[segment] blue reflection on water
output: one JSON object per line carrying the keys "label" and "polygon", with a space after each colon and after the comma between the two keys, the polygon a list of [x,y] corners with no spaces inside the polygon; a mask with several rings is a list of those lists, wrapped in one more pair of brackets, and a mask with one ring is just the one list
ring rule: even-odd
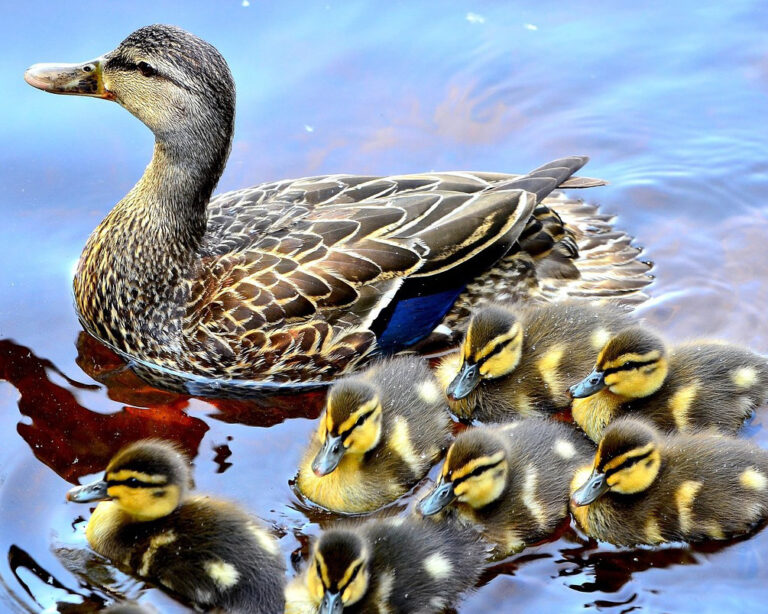
{"label": "blue reflection on water", "polygon": [[[230,189],[284,177],[336,172],[384,174],[440,169],[524,171],[563,154],[586,153],[593,156],[585,174],[606,178],[612,183],[585,195],[616,214],[657,263],[658,280],[646,316],[674,338],[717,334],[768,351],[768,261],[764,242],[768,231],[768,132],[765,127],[768,87],[768,7],[763,2],[585,3],[581,6],[548,0],[525,6],[504,2],[252,2],[244,2],[5,3],[0,68],[3,149],[0,153],[0,209],[3,214],[0,248],[0,337],[13,337],[71,374],[79,373],[72,344],[78,328],[70,302],[70,269],[89,233],[139,176],[150,155],[152,139],[146,128],[117,106],[96,100],[46,96],[23,83],[22,70],[35,61],[83,61],[111,49],[134,28],[153,22],[177,23],[214,43],[228,59],[239,89],[235,146],[220,189]],[[540,575],[530,581],[551,600],[579,609],[586,603]],[[727,576],[747,559],[748,544],[721,554],[708,573]],[[0,387],[5,432],[14,433],[16,418],[13,391]],[[508,591],[494,583],[498,599],[531,598],[522,585]],[[258,437],[246,429],[217,425],[210,436],[220,438],[234,429],[241,438]],[[674,610],[678,597],[668,591],[656,606]],[[746,602],[759,596],[759,588],[741,586]],[[482,593],[469,602],[466,611],[482,611]],[[14,437],[7,450],[30,454]],[[673,576],[682,586],[696,574]],[[1,515],[14,527],[8,508]],[[765,568],[756,581],[765,586]]]}

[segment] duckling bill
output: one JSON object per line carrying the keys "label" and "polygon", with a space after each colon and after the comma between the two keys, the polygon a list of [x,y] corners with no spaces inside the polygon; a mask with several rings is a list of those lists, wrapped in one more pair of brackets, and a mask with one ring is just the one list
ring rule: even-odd
{"label": "duckling bill", "polygon": [[725,434],[735,435],[753,411],[768,398],[768,360],[746,348],[718,342],[691,342],[668,350],[663,340],[654,332],[644,327],[634,326],[621,331],[611,338],[601,350],[591,373],[569,389],[574,398],[572,408],[574,420],[594,441],[599,441],[605,428],[613,420],[624,415],[646,418],[663,430],[688,431],[711,428]]}
{"label": "duckling bill", "polygon": [[424,361],[416,357],[399,357],[380,361],[360,374],[342,379],[330,388],[325,411],[300,466],[296,483],[298,489],[305,497],[329,510],[345,513],[360,513],[374,510],[395,500],[422,478],[447,446],[450,437],[451,421],[444,398],[437,382]]}
{"label": "duckling bill", "polygon": [[112,458],[101,481],[70,489],[66,499],[80,503],[100,501],[87,524],[86,536],[93,549],[119,566],[200,608],[221,608],[228,612],[275,614],[283,612],[284,563],[276,540],[250,516],[233,504],[208,497],[186,496],[191,477],[187,459],[170,444],[157,440],[143,440],[127,446]]}
{"label": "duckling bill", "polygon": [[444,359],[438,369],[438,374],[453,412],[461,419],[498,422],[533,416],[543,416],[568,408],[571,400],[567,390],[571,382],[593,365],[599,351],[611,335],[630,325],[629,317],[617,307],[592,305],[569,301],[550,304],[519,306],[492,304],[481,307],[473,313],[460,352]]}
{"label": "duckling bill", "polygon": [[673,541],[721,540],[746,534],[768,516],[768,453],[747,441],[699,433],[690,434],[680,433],[663,434],[648,422],[624,416],[610,424],[605,431],[591,467],[585,466],[577,472],[572,481],[571,510],[584,531],[597,539],[620,545],[658,544]]}

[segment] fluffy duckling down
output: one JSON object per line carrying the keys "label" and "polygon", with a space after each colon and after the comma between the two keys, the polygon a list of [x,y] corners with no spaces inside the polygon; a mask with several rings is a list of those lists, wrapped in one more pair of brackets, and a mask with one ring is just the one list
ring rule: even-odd
{"label": "fluffy duckling down", "polygon": [[368,614],[374,612],[387,612],[395,614],[425,614],[442,612],[457,601],[461,593],[474,587],[484,566],[486,546],[481,544],[474,532],[447,524],[439,524],[412,518],[393,518],[384,520],[371,520],[362,525],[334,528],[323,533],[316,543],[309,563],[301,575],[289,583],[286,589],[286,614]]}
{"label": "fluffy duckling down", "polygon": [[719,342],[694,342],[681,345],[668,351],[662,339],[655,333],[643,327],[635,326],[622,331],[611,339],[600,352],[593,371],[570,389],[574,399],[572,409],[574,419],[591,439],[599,441],[606,426],[619,416],[630,415],[647,419],[663,430],[691,431],[711,428],[725,434],[735,434],[754,410],[768,398],[768,359],[745,348]]}
{"label": "fluffy duckling down", "polygon": [[320,419],[319,426],[300,465],[296,483],[298,490],[308,499],[330,510],[345,513],[360,513],[374,510],[397,499],[426,474],[448,444],[451,430],[451,420],[444,397],[434,377],[424,362],[417,357],[398,357],[380,362],[360,374],[343,379],[332,386],[328,394],[326,410]]}
{"label": "fluffy duckling down", "polygon": [[576,470],[587,462],[594,453],[594,447],[588,439],[567,424],[541,419],[532,418],[501,426],[485,426],[466,430],[459,435],[449,449],[438,480],[433,489],[418,505],[418,511],[426,517],[442,512],[479,531],[496,546],[496,556],[503,556],[549,536],[567,516],[570,484]]}
{"label": "fluffy duckling down", "polygon": [[768,516],[768,453],[747,441],[702,433],[686,434],[663,434],[647,421],[624,417],[609,425],[599,446],[591,469],[585,466],[574,476],[571,508],[574,516],[586,533],[598,539],[618,545],[657,544],[672,541],[692,541],[710,539],[725,539],[747,533]]}
{"label": "fluffy duckling down", "polygon": [[277,541],[254,519],[234,504],[207,497],[186,495],[191,477],[188,459],[171,444],[157,440],[142,440],[125,447],[113,457],[106,469],[103,480],[71,489],[66,497],[71,501],[80,502],[100,501],[87,523],[86,536],[92,548],[121,568],[150,581],[200,608],[222,608],[225,612],[240,613],[278,614],[283,611],[284,564]]}
{"label": "fluffy duckling down", "polygon": [[537,415],[544,415],[568,408],[570,404],[568,386],[593,365],[599,351],[612,334],[632,324],[628,316],[615,306],[601,306],[572,302],[521,306],[489,305],[474,311],[460,351],[445,358],[439,367],[437,373],[451,409],[460,419],[499,422]]}

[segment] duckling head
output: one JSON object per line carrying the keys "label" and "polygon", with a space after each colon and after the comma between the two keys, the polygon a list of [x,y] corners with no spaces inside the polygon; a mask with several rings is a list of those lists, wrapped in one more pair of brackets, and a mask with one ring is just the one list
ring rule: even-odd
{"label": "duckling head", "polygon": [[321,421],[318,431],[321,447],[312,463],[312,469],[317,476],[324,476],[335,470],[345,455],[356,455],[360,457],[379,444],[382,432],[382,408],[379,393],[375,386],[359,378],[352,378],[338,382],[330,389],[327,400],[326,411]]}
{"label": "duckling head", "polygon": [[668,374],[668,365],[664,343],[656,334],[644,328],[636,326],[624,330],[612,338],[603,348],[598,356],[595,368],[587,377],[569,389],[574,398],[588,397],[606,388],[613,394],[627,398],[640,398],[649,396],[657,391],[662,385]]}
{"label": "duckling head", "polygon": [[324,533],[317,542],[307,573],[307,585],[313,600],[319,603],[318,614],[341,614],[344,608],[352,605],[359,601],[366,593],[369,581],[369,556],[363,540],[355,533],[341,529],[334,529]]}
{"label": "duckling head", "polygon": [[468,396],[483,379],[493,379],[502,377],[510,373],[518,366],[522,351],[523,336],[522,325],[513,313],[506,309],[495,306],[487,306],[473,313],[462,348],[462,362],[459,372],[447,387],[446,394],[450,399],[459,400]]}
{"label": "duckling head", "polygon": [[234,120],[235,84],[225,60],[212,45],[178,27],[167,25],[149,25],[133,32],[114,50],[93,60],[75,64],[37,64],[26,70],[25,79],[30,85],[51,93],[90,96],[116,101],[149,127],[169,154],[179,156],[179,162],[186,160],[187,168],[194,168],[197,162],[208,162],[206,153],[215,149],[218,156],[228,151]]}
{"label": "duckling head", "polygon": [[572,501],[574,505],[581,506],[590,504],[609,491],[627,495],[642,492],[649,488],[656,478],[661,467],[661,455],[658,444],[658,433],[652,425],[636,419],[620,419],[610,424],[606,430],[597,450],[591,474],[585,483],[572,493]]}
{"label": "duckling head", "polygon": [[433,490],[419,502],[418,511],[425,516],[436,514],[455,501],[466,504],[475,509],[481,508],[498,499],[506,489],[509,472],[509,467],[505,445],[500,437],[486,429],[471,429],[461,433],[456,439],[449,449],[438,480]]}
{"label": "duckling head", "polygon": [[83,503],[94,501],[109,500],[114,501],[120,509],[137,521],[149,521],[166,516],[178,507],[191,481],[189,465],[185,456],[169,443],[158,440],[142,440],[126,446],[113,457],[105,471],[104,479],[90,484],[73,488],[67,494],[67,500]]}

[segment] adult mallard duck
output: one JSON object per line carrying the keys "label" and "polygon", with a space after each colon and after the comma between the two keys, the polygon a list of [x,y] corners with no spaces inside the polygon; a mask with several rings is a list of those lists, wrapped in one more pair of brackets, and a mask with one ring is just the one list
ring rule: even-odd
{"label": "adult mallard duck", "polygon": [[[335,175],[270,183],[210,198],[231,149],[235,106],[234,82],[225,60],[212,45],[174,26],[154,25],[136,30],[112,52],[83,64],[33,66],[24,74],[28,83],[48,92],[94,96],[118,102],[155,132],[156,141],[152,161],[135,187],[116,205],[90,237],[81,256],[74,283],[77,310],[84,329],[126,357],[139,373],[163,385],[195,393],[210,391],[205,385],[215,381],[219,393],[290,382],[319,382],[353,368],[375,353],[392,353],[421,341],[443,321],[461,323],[469,306],[484,296],[567,293],[572,286],[581,294],[619,296],[633,293],[648,284],[647,265],[639,262],[627,236],[612,231],[608,218],[561,196],[541,204],[555,188],[600,186],[600,181],[571,177],[588,159],[574,156],[549,163],[526,175],[457,172],[385,177]],[[581,247],[592,253],[588,262],[578,258]]]}

